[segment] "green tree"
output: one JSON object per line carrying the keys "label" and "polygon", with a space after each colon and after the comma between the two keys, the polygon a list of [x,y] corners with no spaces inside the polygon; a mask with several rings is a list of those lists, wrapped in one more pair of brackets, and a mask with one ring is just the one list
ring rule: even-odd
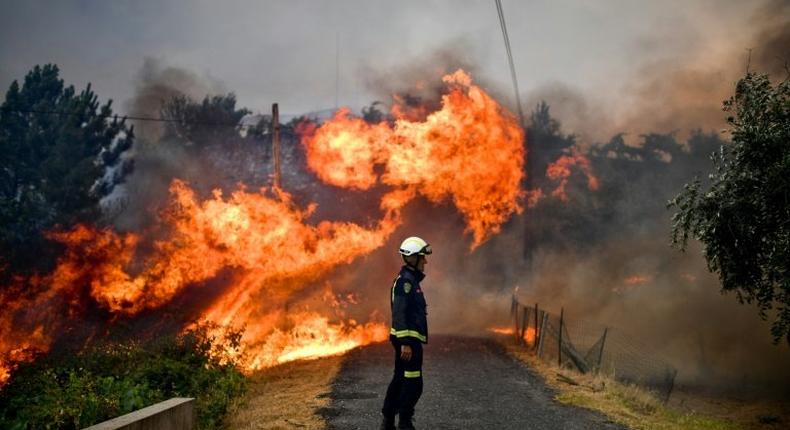
{"label": "green tree", "polygon": [[236,126],[243,117],[251,112],[245,108],[236,110],[236,97],[232,92],[226,95],[206,96],[201,102],[197,102],[184,95],[178,95],[165,102],[162,109],[162,116],[175,121],[168,124],[167,137],[176,137],[184,141],[186,145],[202,148],[213,142],[221,142],[228,139],[234,139],[238,137]]}
{"label": "green tree", "polygon": [[133,143],[133,129],[113,115],[110,101],[101,106],[90,85],[78,94],[72,86],[65,87],[57,65],[35,66],[27,75],[22,86],[16,80],[11,84],[0,110],[0,272],[3,278],[14,272],[19,273],[47,265],[47,245],[43,233],[59,225],[65,227],[78,222],[95,222],[100,214],[99,201],[111,193],[130,171],[132,166],[131,160],[124,156]]}
{"label": "green tree", "polygon": [[684,249],[690,236],[702,243],[709,270],[719,276],[723,292],[735,292],[740,303],[756,303],[762,318],[768,318],[769,311],[774,310],[771,330],[776,342],[784,337],[790,344],[790,82],[786,80],[773,86],[767,76],[749,73],[737,83],[734,96],[725,103],[725,111],[732,113],[727,122],[731,125],[732,141],[713,154],[714,171],[709,175],[710,183],[704,187],[698,179],[686,185],[683,191],[668,204],[678,210],[673,216],[672,239],[674,245]]}

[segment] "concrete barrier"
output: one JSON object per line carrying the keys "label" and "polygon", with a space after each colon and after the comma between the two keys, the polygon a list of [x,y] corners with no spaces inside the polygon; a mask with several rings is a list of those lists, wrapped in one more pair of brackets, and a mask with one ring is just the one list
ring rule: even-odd
{"label": "concrete barrier", "polygon": [[172,398],[167,400],[130,413],[86,428],[83,430],[193,430],[195,426],[194,398]]}

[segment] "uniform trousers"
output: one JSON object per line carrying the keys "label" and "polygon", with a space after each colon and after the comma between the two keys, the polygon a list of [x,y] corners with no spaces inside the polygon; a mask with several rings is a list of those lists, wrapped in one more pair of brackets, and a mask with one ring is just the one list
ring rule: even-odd
{"label": "uniform trousers", "polygon": [[392,379],[388,387],[382,410],[383,415],[389,417],[399,414],[401,420],[409,419],[413,416],[415,407],[422,393],[423,387],[422,367],[423,353],[422,343],[411,344],[412,355],[409,361],[402,360],[400,356],[400,346],[392,340],[394,351],[394,371]]}

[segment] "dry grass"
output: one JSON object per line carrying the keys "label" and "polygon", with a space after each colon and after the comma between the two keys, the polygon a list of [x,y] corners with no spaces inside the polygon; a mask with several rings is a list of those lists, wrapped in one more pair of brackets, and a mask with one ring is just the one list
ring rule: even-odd
{"label": "dry grass", "polygon": [[328,405],[330,386],[339,371],[343,356],[334,356],[315,360],[291,362],[261,371],[250,376],[247,393],[235,410],[229,416],[227,426],[231,429],[301,429],[316,430],[325,428],[325,420],[317,414],[319,409]]}
{"label": "dry grass", "polygon": [[611,420],[636,430],[683,430],[687,429],[714,430],[739,430],[748,428],[741,423],[728,417],[710,416],[692,411],[669,407],[655,397],[648,391],[632,385],[625,385],[604,376],[586,375],[543,362],[523,348],[503,339],[502,341],[511,355],[527,364],[544,378],[547,384],[559,392],[556,398],[560,402],[582,407],[603,413]]}
{"label": "dry grass", "polygon": [[678,410],[691,412],[725,418],[737,423],[744,429],[753,430],[762,430],[786,428],[790,427],[790,402],[778,400],[735,399],[731,398],[716,397],[695,392],[689,392],[681,390],[676,390],[670,399],[669,406]]}

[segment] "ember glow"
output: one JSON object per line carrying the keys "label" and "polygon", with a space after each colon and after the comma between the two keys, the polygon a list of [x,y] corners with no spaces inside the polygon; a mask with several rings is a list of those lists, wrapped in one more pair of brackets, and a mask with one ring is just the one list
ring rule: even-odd
{"label": "ember glow", "polygon": [[[527,344],[534,344],[536,337],[536,331],[534,327],[528,327],[524,330],[524,334],[522,338]],[[488,328],[489,333],[490,332],[501,335],[513,335],[516,333],[513,327],[492,327]]]}
{"label": "ember glow", "polygon": [[624,281],[625,284],[631,286],[642,285],[650,282],[653,280],[653,276],[649,275],[641,275],[637,274],[632,276],[627,277]]}
{"label": "ember glow", "polygon": [[511,327],[492,327],[487,330],[489,331],[496,334],[509,335],[513,335],[515,330]]}
{"label": "ember glow", "polygon": [[528,327],[524,332],[523,340],[528,344],[534,344],[536,340],[536,329],[533,327]]}
{"label": "ember glow", "polygon": [[307,223],[316,205],[300,208],[286,191],[275,188],[251,192],[242,186],[227,196],[217,189],[209,199],[200,199],[188,184],[176,179],[170,184],[170,205],[160,216],[159,225],[144,232],[126,233],[84,225],[49,234],[66,248],[52,273],[26,281],[40,293],[0,297],[5,310],[0,317],[0,384],[8,376],[10,363],[21,358],[26,348],[45,351],[69,324],[78,324],[92,306],[108,314],[111,321],[155,312],[180,297],[204,291],[211,301],[187,316],[192,320],[211,322],[219,328],[242,328],[243,363],[250,371],[288,361],[337,354],[367,343],[385,340],[389,334],[384,320],[374,314],[363,324],[336,313],[293,307],[295,296],[333,269],[381,247],[402,222],[400,209],[419,195],[434,203],[451,200],[467,222],[474,249],[495,233],[512,214],[522,211],[523,133],[514,118],[460,70],[443,78],[448,88],[440,109],[432,113],[397,110],[395,123],[368,124],[342,109],[327,123],[302,129],[308,165],[323,182],[343,188],[366,191],[379,184],[389,189],[380,198],[379,211],[367,225],[327,220]]}

